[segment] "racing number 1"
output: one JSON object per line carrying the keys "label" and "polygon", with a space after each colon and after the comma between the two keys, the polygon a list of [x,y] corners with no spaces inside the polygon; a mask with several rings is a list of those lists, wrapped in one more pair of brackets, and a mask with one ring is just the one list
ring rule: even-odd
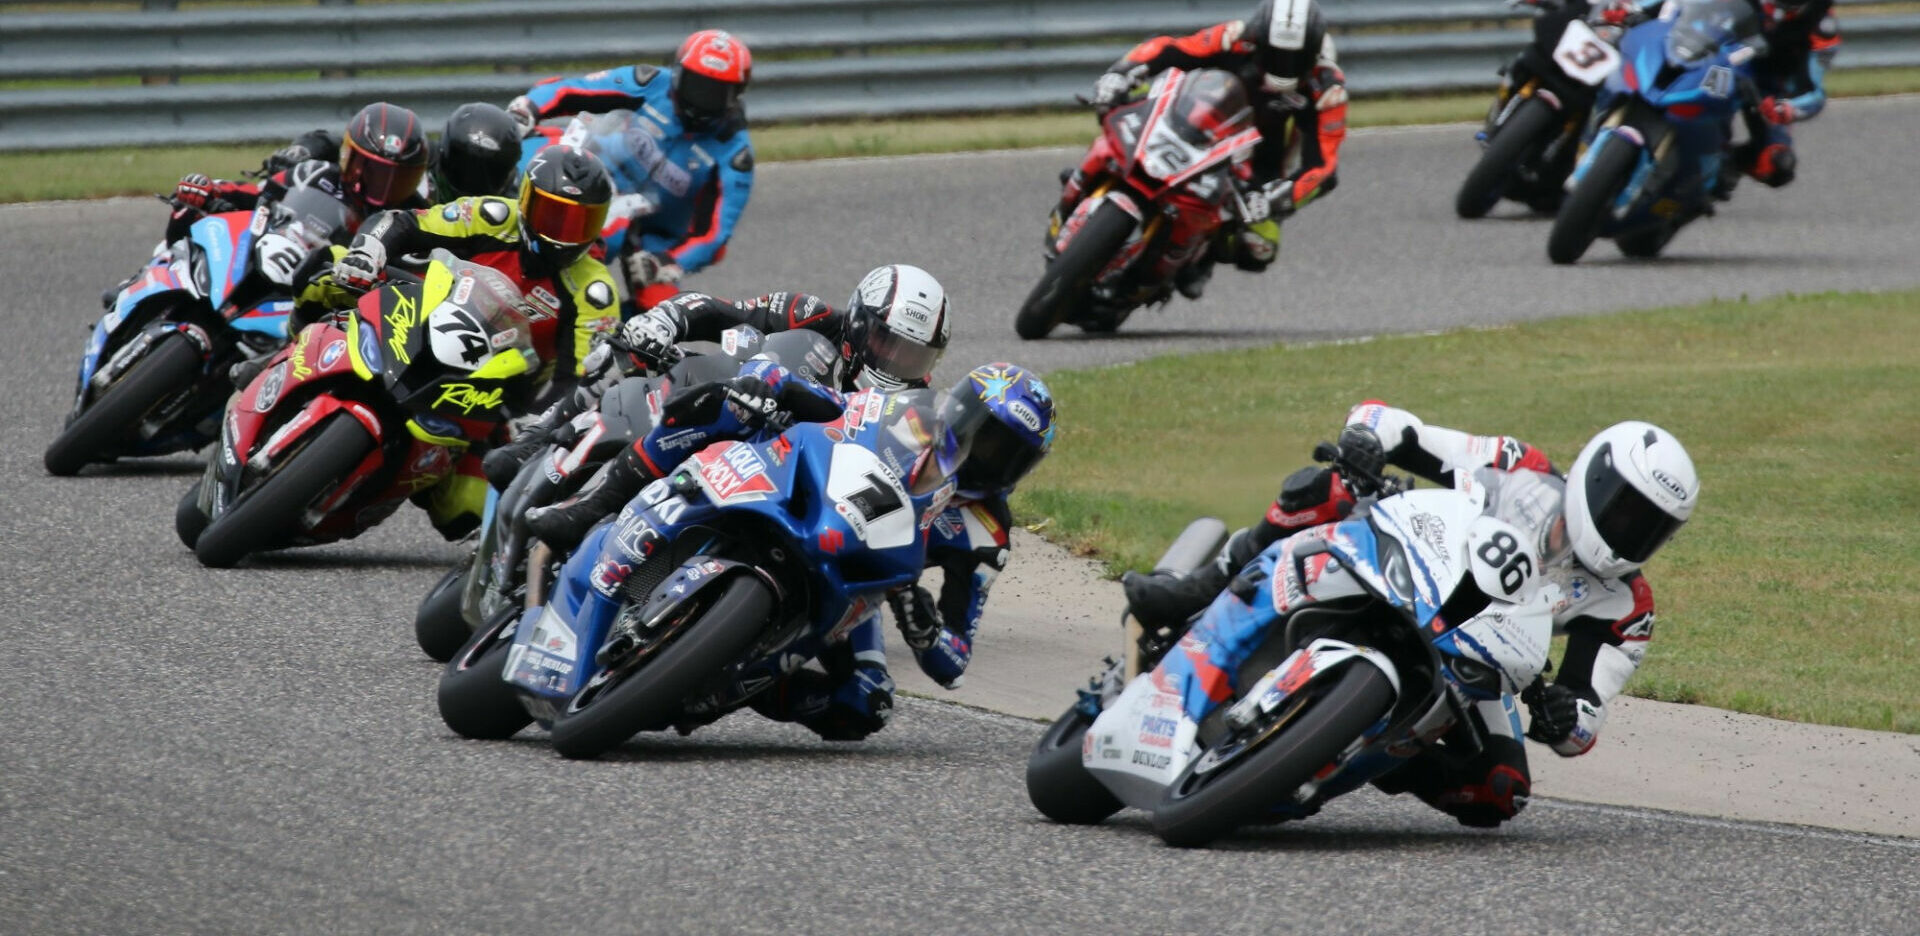
{"label": "racing number 1", "polygon": [[1482,561],[1499,571],[1501,586],[1507,595],[1511,596],[1523,586],[1532,572],[1531,558],[1521,550],[1517,539],[1508,532],[1500,531],[1482,543],[1476,551],[1476,556]]}

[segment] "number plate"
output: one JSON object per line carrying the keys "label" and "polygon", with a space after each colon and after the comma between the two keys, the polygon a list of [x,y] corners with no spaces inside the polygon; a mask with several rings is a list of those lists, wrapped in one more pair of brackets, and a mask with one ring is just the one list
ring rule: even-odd
{"label": "number plate", "polygon": [[1620,67],[1621,57],[1615,48],[1600,38],[1594,30],[1582,21],[1574,20],[1568,24],[1553,54],[1554,61],[1572,78],[1590,86],[1597,86]]}

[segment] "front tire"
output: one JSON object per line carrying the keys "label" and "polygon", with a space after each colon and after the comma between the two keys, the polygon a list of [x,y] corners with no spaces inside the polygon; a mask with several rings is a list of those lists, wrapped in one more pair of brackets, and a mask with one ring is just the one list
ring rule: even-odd
{"label": "front tire", "polygon": [[250,492],[243,492],[233,504],[200,533],[194,549],[203,566],[217,568],[231,567],[249,554],[275,548],[286,542],[308,507],[362,461],[375,446],[375,440],[357,420],[347,415],[335,416],[316,437]]}
{"label": "front tire", "polygon": [[442,663],[450,661],[473,634],[463,614],[465,575],[470,566],[460,566],[442,576],[422,600],[417,608],[415,624],[416,639],[421,649],[429,658]]}
{"label": "front tire", "polygon": [[1030,800],[1041,813],[1056,822],[1073,825],[1090,825],[1100,823],[1122,808],[1122,804],[1085,767],[1081,756],[1083,739],[1093,722],[1076,705],[1068,710],[1048,728],[1030,756],[1026,772],[1026,785]]}
{"label": "front tire", "polygon": [[1137,224],[1136,219],[1110,198],[1095,208],[1064,251],[1049,264],[1019,310],[1015,324],[1017,333],[1022,339],[1033,340],[1043,338],[1064,321],[1077,315],[1086,305],[1095,278],[1113,258]]}
{"label": "front tire", "polygon": [[47,471],[54,476],[73,476],[88,462],[109,460],[131,440],[141,422],[160,403],[193,386],[200,377],[204,360],[199,348],[183,335],[177,334],[164,337],[90,405],[73,419],[48,447],[42,459]]}
{"label": "front tire", "polygon": [[667,644],[583,708],[570,708],[553,721],[551,736],[556,751],[568,758],[592,758],[622,743],[643,728],[661,723],[677,713],[682,703],[724,667],[740,658],[762,633],[774,609],[774,595],[759,579],[741,574],[727,583],[721,595],[697,619],[686,622]]}
{"label": "front tire", "polygon": [[198,505],[204,480],[195,483],[188,488],[176,506],[175,525],[176,533],[182,543],[190,549],[194,548],[201,534],[210,520]]}
{"label": "front tire", "polygon": [[1677,227],[1670,222],[1663,222],[1657,226],[1617,237],[1614,242],[1622,254],[1628,257],[1643,259],[1657,258],[1677,232]]}
{"label": "front tire", "polygon": [[1496,129],[1478,161],[1463,182],[1456,196],[1456,214],[1465,220],[1483,217],[1504,197],[1514,180],[1514,176],[1531,151],[1543,145],[1557,124],[1557,114],[1553,107],[1536,96],[1520,104],[1506,122]]}
{"label": "front tire", "polygon": [[1165,843],[1177,847],[1200,847],[1251,821],[1304,784],[1391,709],[1395,694],[1385,674],[1369,663],[1355,659],[1336,678],[1320,685],[1320,691],[1270,737],[1253,742],[1256,748],[1218,766],[1211,775],[1195,774],[1203,759],[1198,757],[1167,789],[1153,814],[1152,829]]}
{"label": "front tire", "polygon": [[439,681],[436,700],[443,722],[461,737],[478,740],[503,740],[511,737],[534,721],[520,701],[514,687],[505,681],[505,663],[514,643],[505,631],[521,612],[519,607],[504,608],[484,626],[476,630],[462,647],[452,656]]}
{"label": "front tire", "polygon": [[1617,134],[1608,137],[1587,173],[1563,203],[1551,229],[1548,244],[1549,259],[1556,264],[1570,264],[1578,260],[1598,237],[1614,202],[1629,181],[1641,155],[1641,147]]}

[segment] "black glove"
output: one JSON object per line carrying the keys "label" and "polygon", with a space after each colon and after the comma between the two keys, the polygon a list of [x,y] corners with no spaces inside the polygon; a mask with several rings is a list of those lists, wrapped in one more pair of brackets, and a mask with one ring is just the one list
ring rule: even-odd
{"label": "black glove", "polygon": [[756,427],[782,424],[781,412],[777,391],[758,376],[744,375],[729,380],[726,385],[727,405],[742,423]]}
{"label": "black glove", "polygon": [[903,587],[888,594],[888,601],[904,639],[910,648],[917,652],[930,648],[939,637],[943,624],[931,594],[924,588],[917,585],[908,588]]}
{"label": "black glove", "polygon": [[1578,695],[1572,690],[1557,684],[1536,683],[1521,694],[1529,708],[1531,717],[1527,738],[1549,745],[1557,744],[1567,739],[1578,723]]}

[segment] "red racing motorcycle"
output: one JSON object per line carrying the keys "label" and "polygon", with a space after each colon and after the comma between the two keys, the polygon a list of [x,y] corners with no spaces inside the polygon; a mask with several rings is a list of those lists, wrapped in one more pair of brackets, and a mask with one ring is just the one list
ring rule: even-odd
{"label": "red racing motorcycle", "polygon": [[1246,90],[1238,78],[1226,71],[1168,69],[1155,77],[1144,99],[1114,107],[1102,116],[1103,135],[1095,141],[1082,163],[1081,198],[1070,204],[1071,190],[1056,213],[1048,234],[1049,265],[1017,313],[1016,332],[1024,339],[1040,339],[1065,322],[1092,332],[1114,331],[1138,307],[1171,299],[1175,272],[1203,257],[1221,226],[1246,215],[1246,204],[1234,182],[1233,167],[1260,142]]}

